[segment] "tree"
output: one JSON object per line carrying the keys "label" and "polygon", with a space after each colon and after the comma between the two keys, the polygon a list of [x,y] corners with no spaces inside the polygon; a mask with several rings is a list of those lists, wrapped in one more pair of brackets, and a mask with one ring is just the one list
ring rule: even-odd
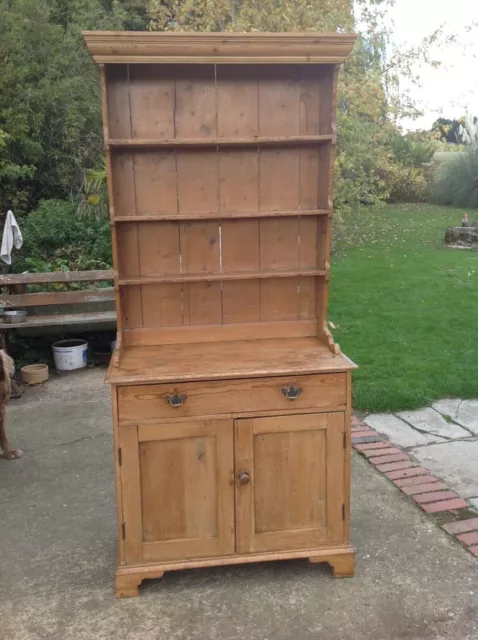
{"label": "tree", "polygon": [[3,133],[0,145],[0,207],[2,211],[11,206],[18,212],[28,210],[42,198],[64,198],[78,191],[83,178],[83,167],[93,166],[102,155],[101,119],[99,85],[96,69],[81,39],[81,29],[102,29],[145,28],[145,3],[139,0],[118,1],[86,0],[0,0],[0,59],[2,63],[0,78],[0,129]]}
{"label": "tree", "polygon": [[432,125],[432,132],[435,132],[441,141],[451,144],[460,144],[460,129],[465,122],[455,119],[438,118]]}

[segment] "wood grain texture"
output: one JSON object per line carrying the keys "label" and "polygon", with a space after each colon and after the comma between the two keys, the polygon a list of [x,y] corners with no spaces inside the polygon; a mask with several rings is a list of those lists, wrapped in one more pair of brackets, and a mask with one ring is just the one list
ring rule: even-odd
{"label": "wood grain texture", "polygon": [[[319,375],[264,378],[258,378],[247,380],[187,383],[164,385],[147,385],[120,387],[118,391],[119,421],[146,420],[165,417],[173,419],[198,415],[232,412],[236,413],[263,410],[291,411],[298,409],[317,407],[334,407],[346,405],[345,373]],[[302,388],[301,396],[291,401],[283,395],[282,389],[291,386]],[[167,397],[177,393],[187,398],[181,407],[172,407],[168,402]]]}
{"label": "wood grain texture", "polygon": [[[147,222],[179,220],[209,220],[218,218],[217,214],[206,212],[158,214],[145,214],[141,216],[141,222]],[[285,210],[277,211],[259,211],[255,210],[247,211],[225,211],[221,210],[220,216],[221,220],[272,217],[290,217],[298,212]],[[325,216],[330,214],[329,210],[312,209],[308,210],[301,209],[300,214],[301,218],[307,216]],[[123,216],[115,218],[114,223],[118,223],[137,222],[138,220],[136,216]],[[248,186],[244,185],[244,192]],[[241,190],[241,198],[243,193]]]}
{"label": "wood grain texture", "polygon": [[169,344],[175,348],[186,345],[208,344],[204,357],[208,357],[210,345],[219,342],[226,343],[227,349],[239,341],[257,341],[281,338],[291,339],[316,335],[317,325],[315,319],[308,320],[266,322],[237,322],[229,324],[203,325],[190,326],[189,309],[188,310],[189,297],[185,296],[181,299],[183,303],[183,326],[144,327],[126,328],[124,332],[124,348],[139,347],[156,347],[162,344]]}
{"label": "wood grain texture", "polygon": [[0,305],[7,307],[20,307],[58,305],[69,304],[75,304],[101,302],[115,300],[114,288],[109,287],[95,290],[84,290],[60,292],[47,292],[31,293],[11,295],[4,295],[0,294]]}
{"label": "wood grain texture", "polygon": [[354,576],[354,549],[349,545],[343,545],[338,547],[328,547],[311,550],[299,550],[263,553],[242,554],[200,559],[155,563],[133,566],[118,567],[116,574],[116,594],[117,598],[128,597],[135,597],[139,595],[139,586],[143,580],[161,578],[165,571],[171,571],[220,566],[231,566],[259,562],[282,561],[296,559],[307,559],[312,563],[329,563],[333,569],[333,575],[338,578]]}
{"label": "wood grain texture", "polygon": [[119,428],[119,443],[122,452],[121,477],[122,508],[123,522],[125,532],[124,547],[124,563],[129,564],[141,563],[143,559],[143,530],[141,504],[140,498],[141,492],[138,441],[138,435],[137,428]]}
{"label": "wood grain texture", "polygon": [[252,475],[248,485],[236,487],[236,511],[240,509],[242,523],[240,531],[240,553],[245,553],[286,549],[316,547],[332,541],[329,531],[331,527],[337,527],[335,520],[331,523],[331,502],[335,505],[337,490],[330,485],[329,469],[331,457],[329,438],[337,430],[333,414],[311,414],[252,419],[236,422],[236,469],[240,467]]}
{"label": "wood grain texture", "polygon": [[[106,148],[133,148],[146,147],[171,149],[185,147],[195,148],[204,147],[248,147],[271,146],[279,147],[305,145],[318,145],[336,140],[331,134],[319,135],[310,135],[304,134],[300,135],[282,136],[266,135],[247,137],[215,137],[207,138],[199,137],[158,138],[136,139],[132,138],[116,139],[109,139],[106,143]],[[211,121],[209,116],[200,131],[205,134],[211,131]],[[197,112],[189,112],[192,114]]]}
{"label": "wood grain texture", "polygon": [[68,327],[69,325],[94,324],[108,324],[117,322],[117,315],[115,311],[98,311],[94,312],[89,312],[49,314],[34,316],[27,316],[23,322],[19,323],[6,323],[0,326],[0,330],[4,331],[16,328],[21,328],[55,326],[61,326]]}
{"label": "wood grain texture", "polygon": [[155,427],[139,427],[138,436],[140,465],[141,493],[138,497],[141,501],[143,518],[143,560],[147,562],[234,553],[234,529],[233,488],[230,481],[233,474],[233,435],[232,422],[207,421],[184,424],[174,422],[174,431],[167,425]]}
{"label": "wood grain texture", "polygon": [[284,335],[276,339],[254,340],[240,340],[226,343],[215,341],[206,343],[164,344],[160,346],[136,347],[124,348],[119,367],[108,371],[107,382],[114,384],[149,384],[165,382],[265,377],[272,376],[342,372],[356,367],[346,356],[333,354],[314,337],[284,339]]}
{"label": "wood grain texture", "polygon": [[[125,34],[85,34],[95,59],[115,62],[101,69],[104,131],[113,244],[115,293],[119,319],[118,347],[106,378],[114,387],[114,419],[120,544],[116,588],[118,597],[136,596],[141,580],[182,568],[293,558],[330,563],[337,577],[353,574],[353,552],[349,544],[351,371],[356,366],[335,346],[327,324],[338,64],[354,44],[352,36],[308,34]],[[50,293],[23,295],[22,302],[67,300]],[[102,291],[95,300],[112,295]],[[75,300],[87,295],[74,292]]]}
{"label": "wood grain texture", "polygon": [[111,31],[83,31],[82,36],[96,63],[175,63],[186,62],[192,64],[199,64],[203,62],[217,63],[242,64],[291,62],[304,64],[315,63],[329,64],[343,62],[352,49],[356,36],[352,34],[294,33],[174,33]]}

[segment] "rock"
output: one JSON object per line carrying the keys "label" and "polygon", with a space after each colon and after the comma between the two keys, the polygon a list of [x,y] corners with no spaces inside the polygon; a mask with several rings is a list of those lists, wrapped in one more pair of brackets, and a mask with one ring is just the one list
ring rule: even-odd
{"label": "rock", "polygon": [[473,226],[471,227],[451,227],[446,229],[445,236],[445,243],[450,246],[473,248],[478,248],[478,227]]}

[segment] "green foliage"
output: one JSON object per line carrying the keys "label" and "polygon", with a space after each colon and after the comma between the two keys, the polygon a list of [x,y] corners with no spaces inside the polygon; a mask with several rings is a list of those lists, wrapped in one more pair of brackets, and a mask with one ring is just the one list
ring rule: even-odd
{"label": "green foliage", "polygon": [[427,179],[428,173],[423,169],[397,164],[392,164],[389,169],[387,175],[386,183],[389,194],[388,199],[389,202],[400,202],[409,203],[426,202],[428,197],[429,189],[429,180]]}
{"label": "green foliage", "polygon": [[450,155],[448,159],[440,164],[436,172],[432,189],[432,197],[433,201],[439,204],[463,207],[474,208],[478,207],[478,146],[473,145],[464,152]]}
{"label": "green foliage", "polygon": [[4,211],[11,206],[16,214],[34,207],[40,198],[67,198],[72,193],[77,193],[81,185],[84,167],[93,166],[102,154],[100,99],[97,70],[81,38],[81,29],[122,29],[126,27],[145,28],[143,2],[90,0],[0,0],[0,59],[2,63],[0,78],[0,129],[3,133],[0,155],[0,210]]}
{"label": "green foliage", "polygon": [[35,272],[106,269],[111,267],[112,261],[109,221],[92,217],[86,222],[77,215],[78,201],[42,200],[36,209],[25,218],[22,227],[24,242],[22,249],[13,259],[12,264],[14,272],[21,272],[26,270]]}
{"label": "green foliage", "polygon": [[398,131],[391,137],[390,146],[394,160],[400,164],[405,166],[418,168],[427,163],[430,163],[438,147],[438,143],[435,136],[429,132],[411,132],[402,136]]}
{"label": "green foliage", "polygon": [[2,65],[0,78],[0,212],[12,207],[17,216],[35,208],[41,199],[68,200],[81,193],[78,213],[103,218],[107,212],[107,196],[104,177],[99,86],[96,68],[81,38],[81,29],[116,29],[210,31],[357,31],[356,11],[360,25],[358,41],[340,76],[338,96],[336,174],[336,205],[343,210],[352,209],[361,203],[374,204],[388,198],[389,188],[381,176],[394,164],[416,167],[419,160],[427,155],[427,143],[403,141],[394,122],[401,116],[415,113],[413,105],[399,88],[399,73],[414,80],[413,68],[419,60],[429,62],[430,45],[438,40],[436,33],[413,49],[395,49],[382,16],[393,0],[326,0],[285,2],[280,0],[76,0],[0,0],[0,58]]}
{"label": "green foliage", "polygon": [[81,190],[82,198],[78,207],[78,214],[81,216],[89,216],[94,215],[100,218],[108,215],[107,175],[104,157],[94,167],[85,170],[83,184]]}
{"label": "green foliage", "polygon": [[436,133],[440,141],[450,144],[459,144],[460,140],[460,127],[464,124],[463,120],[439,118],[432,124],[432,131]]}

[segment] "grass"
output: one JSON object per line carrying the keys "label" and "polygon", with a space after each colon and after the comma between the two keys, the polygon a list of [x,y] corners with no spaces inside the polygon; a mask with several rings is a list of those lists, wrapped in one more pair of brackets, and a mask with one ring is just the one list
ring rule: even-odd
{"label": "grass", "polygon": [[[332,333],[344,352],[361,367],[354,374],[353,404],[356,409],[371,412],[402,410],[421,407],[443,397],[478,398],[478,252],[446,248],[443,243],[445,227],[460,225],[463,210],[422,204],[418,205],[390,205],[376,211],[365,209],[334,224],[335,235],[329,308],[329,319],[336,327]],[[476,217],[469,211],[471,221]]]}

